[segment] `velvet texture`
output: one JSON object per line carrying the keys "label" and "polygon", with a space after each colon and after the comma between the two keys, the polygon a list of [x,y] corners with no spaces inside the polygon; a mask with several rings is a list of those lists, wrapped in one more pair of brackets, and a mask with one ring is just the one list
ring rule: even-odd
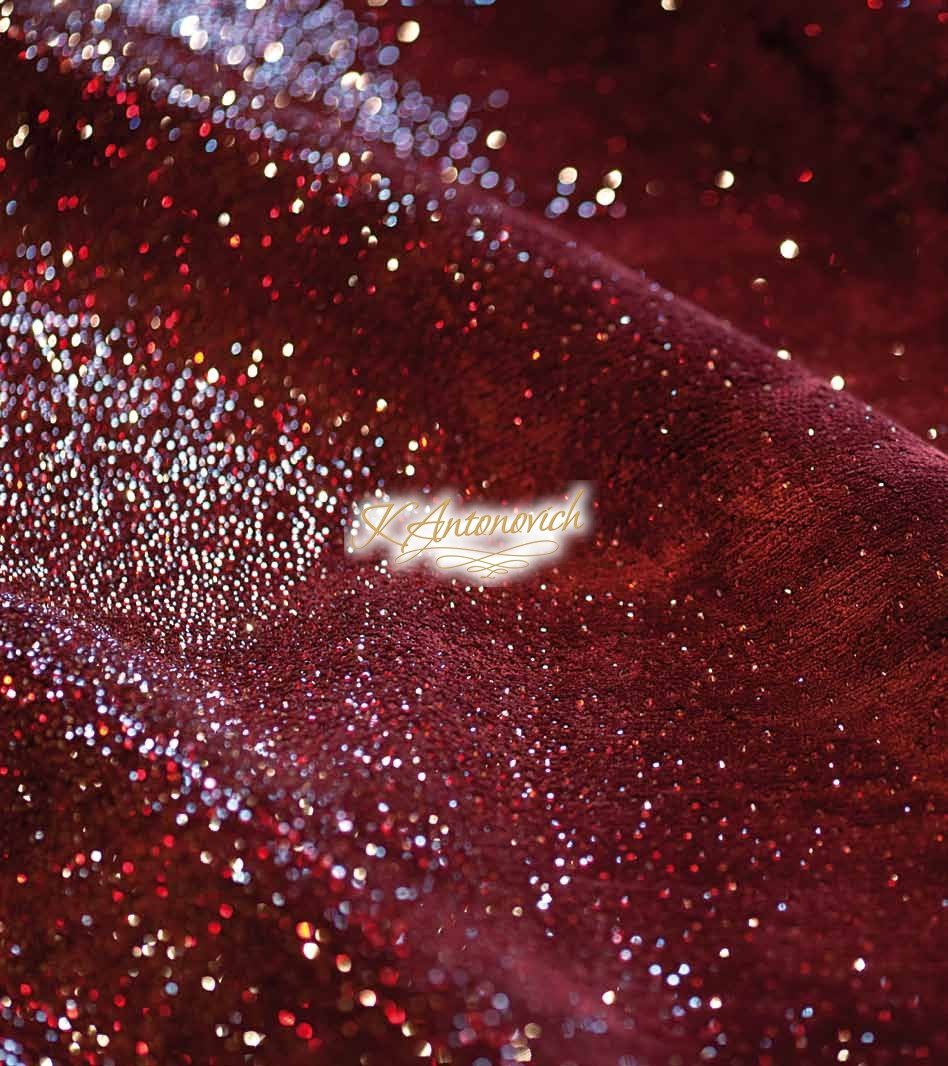
{"label": "velvet texture", "polygon": [[[944,733],[948,463],[943,454],[943,216],[935,181],[944,103],[935,90],[945,28],[933,7],[804,13],[793,3],[691,14],[629,5],[452,7],[210,6],[16,5],[0,53],[4,81],[0,514],[3,733],[0,745],[0,1035],[5,1063],[167,1063],[758,1064],[944,1061]],[[456,489],[475,501],[530,501],[583,479],[595,487],[595,532],[555,566],[515,583],[479,586],[345,554],[351,505],[371,493]],[[914,49],[915,62],[896,94],[873,90],[872,70]]]}

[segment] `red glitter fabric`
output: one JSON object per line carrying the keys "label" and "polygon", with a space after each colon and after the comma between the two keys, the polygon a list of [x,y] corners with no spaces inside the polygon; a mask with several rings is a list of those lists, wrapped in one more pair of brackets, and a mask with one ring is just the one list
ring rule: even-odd
{"label": "red glitter fabric", "polygon": [[[11,1064],[534,1063],[564,1066],[944,1061],[944,751],[947,458],[935,447],[945,436],[936,182],[940,19],[934,7],[811,16],[786,3],[756,21],[738,5],[712,48],[706,16],[592,3],[584,16],[530,4],[488,11],[329,4],[162,5],[24,5],[5,15],[0,312],[0,697],[0,1061]],[[481,587],[346,554],[352,505],[373,492],[457,488],[473,501],[534,501],[581,479],[595,487],[595,533],[558,564],[517,583]],[[708,80],[787,63],[823,85],[825,108],[766,78],[760,90],[793,129],[786,166],[776,166],[758,104],[744,111]],[[833,170],[850,144],[869,131],[870,186],[896,152],[900,178],[879,203],[857,182],[853,217],[841,220]],[[632,79],[622,42],[657,69],[665,41],[672,93],[667,141],[630,136],[668,89]],[[919,46],[905,99],[876,101],[852,64]],[[766,345],[643,276],[641,263],[765,336]],[[819,339],[848,337],[846,308],[860,308],[858,338],[887,322],[874,350]],[[865,246],[895,249],[919,274],[858,260]],[[879,292],[918,301],[890,313]],[[868,232],[883,207],[893,228]]]}

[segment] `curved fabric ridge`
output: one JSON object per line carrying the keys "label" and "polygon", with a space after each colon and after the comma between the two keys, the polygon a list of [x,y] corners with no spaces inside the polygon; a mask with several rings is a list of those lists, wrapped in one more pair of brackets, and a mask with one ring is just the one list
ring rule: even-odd
{"label": "curved fabric ridge", "polygon": [[[12,1062],[551,1062],[832,1061],[858,1038],[880,1063],[939,1050],[939,816],[943,809],[946,458],[888,419],[634,272],[479,192],[452,196],[361,111],[371,92],[327,115],[287,104],[296,139],[252,135],[273,117],[231,131],[209,108],[172,109],[80,65],[85,36],[47,52],[25,6],[3,47],[12,115],[50,113],[29,128],[29,151],[6,153],[3,224],[0,534],[7,732],[0,753],[0,1012]],[[596,536],[557,567],[516,585],[481,590],[345,558],[341,535],[352,502],[372,491],[454,487],[482,500],[529,500],[581,478],[597,485]],[[210,41],[184,60],[176,9],[126,3],[112,55],[148,27],[162,92],[211,92]],[[337,4],[313,10],[357,43],[360,29]],[[38,68],[59,49],[77,54],[71,73]],[[350,72],[342,62],[312,75],[327,92]],[[259,14],[261,32],[302,9],[285,6]],[[446,115],[445,145],[465,124]]]}

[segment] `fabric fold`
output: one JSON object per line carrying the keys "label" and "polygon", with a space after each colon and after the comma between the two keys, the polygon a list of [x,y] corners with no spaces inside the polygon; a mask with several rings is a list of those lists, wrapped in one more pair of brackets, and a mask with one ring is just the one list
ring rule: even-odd
{"label": "fabric fold", "polygon": [[[26,1063],[451,1062],[632,1063],[842,1061],[886,1062],[945,1053],[939,1001],[943,755],[946,457],[893,421],[667,290],[483,189],[449,187],[423,159],[467,138],[467,114],[399,84],[368,29],[339,4],[179,7],[128,3],[17,13],[1,55],[10,95],[4,139],[27,135],[4,159],[0,530],[6,735],[0,757],[0,1010],[9,1061]],[[529,501],[581,479],[595,485],[595,534],[555,567],[513,585],[482,588],[347,557],[342,541],[353,503],[375,491],[458,491],[477,501]]]}

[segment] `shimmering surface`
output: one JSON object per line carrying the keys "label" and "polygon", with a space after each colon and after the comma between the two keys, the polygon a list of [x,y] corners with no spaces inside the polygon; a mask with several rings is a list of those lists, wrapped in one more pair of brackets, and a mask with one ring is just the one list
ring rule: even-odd
{"label": "shimmering surface", "polygon": [[[778,355],[617,263],[559,237],[519,203],[513,176],[462,161],[512,144],[501,97],[441,100],[396,77],[385,49],[428,40],[423,8],[381,18],[331,5],[254,4],[235,9],[137,4],[6,11],[2,234],[0,492],[4,738],[0,753],[0,1044],[9,1063],[604,1063],[940,1062],[948,1053],[940,1012],[943,987],[945,458],[850,391]],[[533,499],[578,478],[598,484],[597,536],[561,566],[509,588],[480,589],[346,558],[342,538],[350,504],[377,488],[416,492],[449,484],[483,500]],[[604,172],[599,207],[611,208],[630,179]]]}

